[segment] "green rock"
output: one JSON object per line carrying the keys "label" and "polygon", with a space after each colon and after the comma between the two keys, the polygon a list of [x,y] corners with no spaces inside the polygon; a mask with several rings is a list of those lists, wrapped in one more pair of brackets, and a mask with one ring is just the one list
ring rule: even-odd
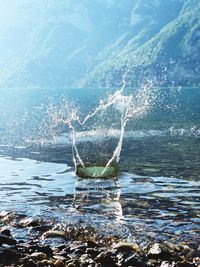
{"label": "green rock", "polygon": [[112,164],[106,168],[106,165],[100,164],[86,164],[84,168],[82,165],[78,165],[76,171],[76,175],[82,178],[114,178],[118,176],[119,174],[119,165],[116,163],[114,163]]}

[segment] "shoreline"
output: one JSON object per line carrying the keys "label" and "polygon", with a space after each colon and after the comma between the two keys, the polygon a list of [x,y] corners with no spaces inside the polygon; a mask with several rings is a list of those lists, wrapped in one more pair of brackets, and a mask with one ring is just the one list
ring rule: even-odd
{"label": "shoreline", "polygon": [[[131,266],[142,267],[191,267],[200,267],[200,248],[199,243],[188,240],[188,242],[171,243],[166,241],[151,241],[139,244],[137,242],[131,243],[125,241],[118,236],[111,236],[99,235],[93,227],[89,226],[76,226],[72,224],[66,225],[59,225],[52,221],[44,221],[39,218],[31,218],[24,215],[13,212],[0,212],[0,267],[8,266],[13,267],[67,267],[117,267],[121,266],[127,267]],[[20,239],[20,232],[25,237]]]}

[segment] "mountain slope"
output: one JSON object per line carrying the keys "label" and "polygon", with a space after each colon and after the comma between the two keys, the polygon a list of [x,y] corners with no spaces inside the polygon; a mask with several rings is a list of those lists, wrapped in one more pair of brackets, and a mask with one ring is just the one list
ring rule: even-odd
{"label": "mountain slope", "polygon": [[131,10],[132,0],[124,0],[122,4],[116,5],[116,1],[106,0],[84,0],[80,2],[79,0],[58,0],[60,1],[48,0],[39,1],[31,0],[0,0],[0,19],[2,16],[2,22],[0,28],[0,87],[70,87],[74,85],[77,80],[91,70],[95,64],[94,59],[101,49],[110,44],[120,35],[124,32],[127,26],[127,20],[118,23],[120,17],[124,17]]}
{"label": "mountain slope", "polygon": [[199,69],[200,27],[199,13],[200,9],[200,0],[125,0],[121,1],[111,0],[61,0],[57,1],[51,0],[38,1],[32,0],[0,0],[0,16],[1,20],[0,27],[0,87],[44,87],[48,88],[71,87],[98,87],[119,86],[122,82],[125,72],[130,86],[143,82],[148,76],[153,76],[167,84],[200,85]]}
{"label": "mountain slope", "polygon": [[151,25],[145,27],[135,36],[119,51],[115,51],[93,70],[86,78],[81,81],[80,86],[100,86],[105,87],[108,83],[109,78],[109,86],[119,86],[126,69],[128,70],[130,85],[134,85],[141,80],[150,75],[154,76],[159,80],[163,80],[164,75],[167,84],[173,83],[177,84],[188,85],[199,84],[200,80],[200,68],[199,64],[200,60],[199,52],[200,46],[200,20],[199,18],[200,4],[197,0],[195,4],[190,0],[185,3],[181,11],[176,18],[171,21],[154,34]]}

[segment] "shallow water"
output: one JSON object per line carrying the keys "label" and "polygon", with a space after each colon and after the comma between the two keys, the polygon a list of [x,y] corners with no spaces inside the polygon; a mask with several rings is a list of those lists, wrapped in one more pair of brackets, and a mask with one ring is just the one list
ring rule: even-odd
{"label": "shallow water", "polygon": [[0,146],[0,167],[1,173],[0,180],[1,210],[14,210],[32,216],[37,216],[49,219],[53,219],[58,223],[88,224],[97,228],[100,232],[120,235],[128,240],[143,240],[151,238],[177,241],[199,240],[200,206],[200,183],[199,179],[200,171],[200,145],[198,136],[166,136],[160,135],[148,136],[141,132],[141,136],[129,137],[125,138],[121,159],[121,173],[118,179],[81,179],[75,176],[71,160],[70,147],[66,144],[36,148]]}

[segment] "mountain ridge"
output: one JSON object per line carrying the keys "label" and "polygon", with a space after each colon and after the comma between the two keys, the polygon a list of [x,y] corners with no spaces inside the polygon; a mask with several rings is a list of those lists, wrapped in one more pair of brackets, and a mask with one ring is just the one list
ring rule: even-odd
{"label": "mountain ridge", "polygon": [[[7,15],[8,23],[0,27],[0,64],[1,68],[0,79],[0,87],[47,87],[51,88],[68,87],[90,87],[94,88],[103,87],[113,87],[120,86],[125,73],[129,86],[136,86],[150,77],[155,78],[164,86],[169,85],[195,86],[200,84],[200,58],[199,54],[200,44],[200,20],[198,16],[200,9],[200,2],[196,0],[152,0],[124,0],[123,3],[112,0],[83,0],[80,4],[79,0],[62,0],[58,2],[47,0],[38,3],[33,0],[10,0],[6,3],[0,0],[0,4]],[[12,9],[8,11],[9,2],[12,3]]]}
{"label": "mountain ridge", "polygon": [[[199,17],[199,9],[191,10],[187,8],[184,12],[180,12],[179,16],[165,25],[161,30],[145,42],[131,51],[127,51],[127,45],[118,55],[114,55],[98,66],[94,70],[89,76],[90,77],[82,81],[81,86],[84,86],[85,81],[87,86],[96,82],[98,87],[99,83],[106,87],[106,81],[107,77],[111,76],[111,86],[116,86],[115,82],[120,83],[124,74],[124,69],[129,69],[129,76],[128,80],[133,82],[137,79],[138,71],[140,74],[143,72],[141,80],[144,80],[145,72],[151,72],[151,75],[156,77],[161,80],[161,75],[167,75],[165,84],[190,85],[199,84],[199,60],[198,53],[196,53],[196,66],[193,74],[190,64],[188,69],[183,68],[184,61],[188,61],[188,56],[191,61],[194,56],[194,50],[197,51],[200,47],[196,42],[194,43],[192,54],[190,49],[187,56],[186,52],[188,47],[186,43],[188,35],[192,35],[192,30],[196,28],[199,31],[200,22]],[[180,74],[173,73],[172,67]],[[117,69],[117,74],[113,73],[113,69]],[[187,5],[192,1],[187,1]],[[171,43],[169,42],[171,37]],[[178,46],[180,42],[181,46]],[[122,70],[120,75],[120,69]],[[134,71],[137,73],[134,75]],[[173,39],[173,37],[178,37]],[[133,38],[132,42],[134,43]]]}

